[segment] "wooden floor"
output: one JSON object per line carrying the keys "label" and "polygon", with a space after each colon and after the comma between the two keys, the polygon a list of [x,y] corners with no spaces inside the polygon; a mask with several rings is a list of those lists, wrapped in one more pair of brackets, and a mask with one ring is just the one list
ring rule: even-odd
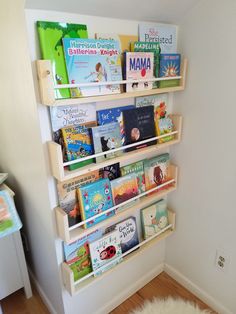
{"label": "wooden floor", "polygon": [[[150,299],[157,297],[164,298],[169,296],[178,297],[194,302],[198,304],[200,308],[205,309],[209,309],[209,307],[174,280],[165,273],[163,272],[149,283],[133,295],[110,313],[111,314],[123,314],[127,313],[136,307],[142,305],[145,300]],[[38,295],[37,291],[33,290],[33,296],[31,299],[27,300],[24,295],[23,288],[8,297],[0,301],[1,307],[2,305],[3,314],[49,314],[49,312]]]}

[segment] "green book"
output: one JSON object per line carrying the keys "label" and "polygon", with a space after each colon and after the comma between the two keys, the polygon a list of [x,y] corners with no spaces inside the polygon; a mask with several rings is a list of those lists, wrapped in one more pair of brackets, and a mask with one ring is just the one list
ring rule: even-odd
{"label": "green book", "polygon": [[136,174],[137,184],[138,182],[138,188],[139,194],[145,192],[145,185],[144,170],[143,161],[139,161],[132,164],[121,167],[120,171],[122,176],[128,175],[132,173]]}
{"label": "green book", "polygon": [[[62,38],[66,37],[73,38],[88,38],[87,27],[86,25],[54,22],[44,21],[37,21],[37,28],[38,32],[41,51],[41,55],[42,59],[51,61],[52,65],[54,84],[68,84],[68,79],[64,55],[63,47]],[[70,89],[59,89],[55,91],[55,98],[57,99],[70,98]]]}
{"label": "green book", "polygon": [[[154,77],[159,77],[159,69],[160,57],[160,53],[161,51],[159,42],[147,42],[137,41],[131,43],[131,52],[153,52],[154,56]],[[159,86],[158,83],[159,82],[153,82],[153,88],[157,88]]]}

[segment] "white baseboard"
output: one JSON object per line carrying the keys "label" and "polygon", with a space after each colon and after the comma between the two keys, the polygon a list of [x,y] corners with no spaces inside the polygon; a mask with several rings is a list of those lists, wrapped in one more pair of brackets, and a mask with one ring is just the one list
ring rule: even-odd
{"label": "white baseboard", "polygon": [[34,275],[30,268],[28,267],[29,274],[32,281],[33,281],[34,285],[36,288],[40,296],[48,310],[51,314],[58,314],[54,308],[50,301],[44,292],[42,288],[37,280]]}
{"label": "white baseboard", "polygon": [[231,311],[226,308],[220,303],[206,292],[191,281],[181,273],[171,266],[167,264],[164,264],[164,271],[179,283],[182,285],[191,292],[208,305],[214,310],[220,314],[233,314]]}
{"label": "white baseboard", "polygon": [[123,302],[132,295],[138,290],[140,289],[157,276],[164,270],[164,265],[165,264],[161,263],[149,272],[147,273],[137,281],[131,284],[127,289],[123,290],[114,298],[112,300],[97,311],[96,314],[105,314],[110,312],[111,311]]}

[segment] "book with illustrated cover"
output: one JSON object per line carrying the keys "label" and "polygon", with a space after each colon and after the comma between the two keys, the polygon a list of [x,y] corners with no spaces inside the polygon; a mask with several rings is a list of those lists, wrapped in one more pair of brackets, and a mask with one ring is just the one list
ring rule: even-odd
{"label": "book with illustrated cover", "polygon": [[91,183],[100,179],[99,172],[99,170],[95,170],[83,175],[65,181],[59,182],[57,183],[57,187],[59,202],[60,207],[67,213],[68,217],[68,221],[69,227],[73,226],[75,224],[79,223],[81,220],[79,205],[77,194],[77,188],[78,188],[85,185],[89,183]]}
{"label": "book with illustrated cover", "polygon": [[147,81],[155,76],[153,76],[154,68],[154,56],[152,52],[127,52],[126,51],[125,56],[124,75],[126,80],[132,80],[147,79],[147,80],[146,82],[141,82],[127,83],[126,86],[126,92],[131,92],[143,90],[148,90],[152,89],[153,83],[149,81]]}
{"label": "book with illustrated cover", "polygon": [[160,200],[160,201],[148,207],[141,210],[141,218],[143,233],[144,239],[146,239],[150,237],[159,232],[168,225],[168,218],[167,205],[165,200]]}
{"label": "book with illustrated cover", "polygon": [[[82,125],[72,126],[66,127],[61,129],[65,152],[66,161],[70,161],[86,157],[93,154],[93,147],[89,129],[89,127],[93,125],[89,124],[91,125]],[[91,157],[91,159],[80,162],[75,164],[69,165],[69,170],[73,170],[84,166],[93,163],[93,159]]]}
{"label": "book with illustrated cover", "polygon": [[[101,179],[90,184],[80,187],[77,189],[80,208],[82,220],[85,220],[90,218],[97,214],[101,213],[109,208],[113,207],[112,193],[109,179]],[[84,228],[89,228],[109,217],[114,216],[114,211],[111,211],[106,214],[100,216],[84,224]]]}
{"label": "book with illustrated cover", "polygon": [[94,103],[87,103],[89,104],[84,104],[69,106],[71,105],[63,106],[50,106],[50,114],[53,136],[53,140],[58,143],[61,143],[61,134],[60,129],[64,127],[80,125],[85,125],[92,122],[96,122],[96,104]]}
{"label": "book with illustrated cover", "polygon": [[170,157],[168,153],[165,153],[149,159],[144,160],[144,166],[145,182],[146,190],[149,190],[153,188],[162,184],[170,179],[169,176],[169,163]]}
{"label": "book with illustrated cover", "polygon": [[[131,43],[131,52],[153,52],[154,56],[154,71],[153,73],[154,77],[158,78],[159,76],[159,68],[160,50],[160,46],[159,42],[150,42],[136,41]],[[157,88],[159,86],[158,82],[153,82],[153,88]]]}
{"label": "book with illustrated cover", "polygon": [[110,181],[115,179],[119,177],[120,177],[120,164],[118,163],[114,163],[116,164],[109,165],[101,169],[100,169],[99,173],[100,171],[100,176],[103,178],[108,178]]}
{"label": "book with illustrated cover", "polygon": [[126,52],[130,50],[130,44],[132,41],[136,41],[138,40],[138,36],[132,35],[115,34],[109,33],[96,33],[95,35],[96,39],[103,40],[114,40],[118,42],[120,46],[122,52]]}
{"label": "book with illustrated cover", "polygon": [[136,176],[137,181],[138,185],[139,194],[145,192],[145,181],[144,172],[143,161],[139,161],[134,163],[121,167],[121,175],[124,176],[131,173],[134,173]]}
{"label": "book with illustrated cover", "polygon": [[[133,172],[131,174],[115,179],[111,181],[111,184],[113,199],[115,205],[118,205],[138,195],[139,194],[137,181],[136,176]],[[126,205],[130,207],[130,203]]]}
{"label": "book with illustrated cover", "polygon": [[[37,21],[37,30],[38,32],[41,51],[41,58],[45,60],[50,60],[52,65],[53,77],[54,84],[68,84],[68,79],[64,55],[63,47],[62,38],[66,37],[75,38],[88,38],[87,25],[56,22],[44,21]],[[59,99],[64,98],[70,98],[70,93],[69,89],[55,89],[55,98]]]}
{"label": "book with illustrated cover", "polygon": [[[91,128],[91,134],[93,142],[94,149],[94,153],[97,154],[98,153],[105,152],[118,148],[122,146],[121,136],[119,123],[115,122],[116,123],[111,123]],[[103,156],[96,157],[96,162],[101,162],[107,159],[111,159],[112,158],[117,157],[123,154],[122,150],[116,152],[103,155]]]}
{"label": "book with illustrated cover", "polygon": [[8,191],[5,190],[1,190],[3,191],[0,191],[0,238],[4,237],[21,229],[22,225],[22,224],[19,217],[17,212],[15,206],[13,199],[10,195]]}
{"label": "book with illustrated cover", "polygon": [[154,117],[154,106],[147,106],[133,109],[126,110],[122,112],[120,126],[122,138],[122,145],[126,145],[134,143],[137,143],[137,146],[126,148],[125,151],[130,151],[142,148],[148,146],[153,145],[158,142],[155,140],[142,144],[138,144],[138,142],[149,139],[156,136],[156,131]]}
{"label": "book with illustrated cover", "polygon": [[[120,236],[119,231],[115,230],[115,231],[109,233],[105,235],[101,238],[89,244],[90,253],[93,271],[95,272],[93,276],[97,276],[108,270],[116,265],[122,261],[122,253],[120,241]],[[100,269],[100,268],[108,263],[110,264],[102,269]]]}
{"label": "book with illustrated cover", "polygon": [[122,111],[129,109],[133,109],[134,107],[134,105],[129,105],[127,106],[117,107],[113,108],[105,109],[97,111],[97,119],[98,125],[102,125],[114,122],[119,122],[120,120],[121,115]]}
{"label": "book with illustrated cover", "polygon": [[[76,39],[64,38],[63,41],[67,71],[70,83],[81,83],[114,81],[118,81],[122,80],[121,64],[119,43],[113,40]],[[71,93],[72,97],[78,97],[98,95],[104,95],[116,93],[120,93],[120,85],[105,85],[75,88],[71,89]]]}
{"label": "book with illustrated cover", "polygon": [[[181,54],[161,54],[160,57],[160,71],[159,76],[162,77],[171,77],[180,76]],[[172,79],[174,80],[170,80],[160,81],[159,87],[161,88],[179,86],[180,80],[181,79]]]}
{"label": "book with illustrated cover", "polygon": [[89,243],[90,243],[102,237],[102,233],[103,234],[101,230],[96,230],[90,234],[85,236],[74,242],[69,244],[63,243],[65,260],[68,265],[73,272],[74,277],[74,281],[76,281],[80,279],[89,273],[92,272],[92,266],[90,256],[89,247]]}
{"label": "book with illustrated cover", "polygon": [[105,231],[105,234],[114,230],[118,230],[120,235],[121,248],[122,252],[122,254],[139,244],[139,240],[137,226],[135,217],[129,217],[124,220],[112,226],[108,227]]}
{"label": "book with illustrated cover", "polygon": [[161,53],[176,53],[177,45],[177,26],[169,24],[149,23],[140,23],[139,26],[139,39],[140,41],[151,42],[159,42],[160,44],[161,49]]}

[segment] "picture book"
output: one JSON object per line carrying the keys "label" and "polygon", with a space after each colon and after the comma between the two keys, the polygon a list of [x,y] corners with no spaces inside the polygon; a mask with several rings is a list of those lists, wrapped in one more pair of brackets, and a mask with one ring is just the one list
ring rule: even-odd
{"label": "picture book", "polygon": [[[78,188],[77,190],[82,220],[85,220],[90,218],[97,214],[101,213],[109,208],[113,207],[112,193],[109,179],[105,178],[107,179],[102,179]],[[105,219],[114,215],[114,211],[111,211],[108,213],[100,216],[84,224],[84,228],[88,228],[104,220]]]}
{"label": "picture book", "polygon": [[160,200],[160,201],[148,207],[141,210],[141,218],[143,233],[144,239],[146,239],[150,237],[159,232],[168,225],[168,218],[167,205],[165,200]]}
{"label": "picture book", "polygon": [[112,232],[110,231],[116,230],[119,232],[120,238],[122,254],[139,244],[139,240],[137,228],[136,219],[135,217],[130,217],[112,226],[108,227],[105,231],[105,233]]}
{"label": "picture book", "polygon": [[138,195],[139,194],[137,181],[136,176],[136,174],[132,173],[131,174],[115,179],[111,182],[111,184],[113,199],[115,205],[118,205]]}
{"label": "picture book", "polygon": [[90,243],[102,237],[102,231],[100,230],[96,230],[90,234],[85,236],[74,242],[70,244],[63,243],[65,259],[66,263],[68,264],[70,268],[73,272],[74,277],[74,281],[76,281],[80,279],[89,273],[92,272],[92,268],[89,249],[89,243]]}
{"label": "picture book", "polygon": [[[169,117],[165,117],[167,118],[158,119],[157,123],[157,134],[158,136],[165,135],[169,134],[169,133],[173,132],[174,128],[174,126],[171,118]],[[164,143],[174,139],[174,135],[169,135],[159,139],[158,140],[159,143]]]}
{"label": "picture book", "polygon": [[97,113],[97,119],[98,125],[102,125],[114,122],[118,122],[120,121],[121,113],[125,110],[134,108],[134,105],[129,105],[127,106],[117,107],[108,109],[98,110]]}
{"label": "picture book", "polygon": [[[64,38],[63,41],[67,71],[70,83],[84,83],[95,82],[118,81],[122,80],[121,64],[119,43],[113,40],[76,39]],[[73,88],[71,91],[72,97],[76,97],[98,95],[103,95],[115,93],[120,93],[120,85],[113,85],[109,84],[107,85]]]}
{"label": "picture book", "polygon": [[153,24],[146,23],[142,23],[140,24],[139,25],[139,39],[140,41],[151,42],[159,42],[160,44],[162,54],[163,53],[176,53],[177,45],[177,26],[169,24],[161,24],[157,23]]}
{"label": "picture book", "polygon": [[[180,72],[181,56],[180,54],[161,54],[160,57],[160,72],[159,76],[162,77],[171,77],[180,76]],[[160,81],[159,87],[161,88],[178,86],[181,80],[177,79],[172,79],[174,80],[170,80]]]}
{"label": "picture book", "polygon": [[80,125],[85,125],[88,123],[96,121],[96,104],[94,103],[87,103],[89,104],[84,104],[69,106],[71,105],[63,106],[50,106],[50,114],[53,136],[53,140],[58,143],[61,143],[60,137],[61,135],[60,129],[64,127]]}
{"label": "picture book", "polygon": [[[131,43],[131,52],[153,52],[154,58],[154,69],[153,73],[154,77],[158,78],[159,76],[159,68],[160,50],[160,46],[159,42],[148,42],[140,41],[136,41]],[[159,82],[153,82],[153,88],[157,88],[159,86],[158,83]]]}
{"label": "picture book", "polygon": [[58,182],[57,185],[57,189],[59,201],[59,206],[67,213],[68,217],[68,221],[69,227],[73,226],[75,224],[79,223],[81,220],[79,205],[77,194],[77,188],[78,188],[85,185],[89,183],[91,183],[100,179],[99,170],[95,170],[83,175],[64,181]]}
{"label": "picture book", "polygon": [[115,179],[119,177],[120,177],[120,164],[118,163],[114,163],[116,164],[109,165],[105,167],[100,169],[100,176],[103,178],[108,178],[110,181]]}
{"label": "picture book", "polygon": [[[93,141],[94,151],[95,154],[112,150],[122,146],[120,128],[119,123],[115,122],[116,123],[111,123],[91,128],[91,133]],[[123,151],[121,150],[116,152],[103,155],[103,156],[96,157],[96,162],[101,162],[107,159],[110,159],[122,155]]]}
{"label": "picture book", "polygon": [[0,173],[0,184],[2,184],[8,177],[8,173]]}
{"label": "picture book", "polygon": [[[38,32],[41,51],[41,58],[45,60],[50,60],[52,65],[53,76],[54,84],[68,84],[68,79],[64,55],[63,47],[62,38],[66,37],[73,38],[88,38],[87,25],[56,22],[44,21],[37,21],[37,30]],[[69,89],[55,89],[55,98],[59,99],[64,98],[70,98],[70,93]]]}
{"label": "picture book", "polygon": [[136,175],[136,179],[138,184],[138,188],[139,194],[145,192],[145,181],[144,172],[143,161],[139,161],[122,167],[121,170],[121,175],[124,176],[133,173]]}
{"label": "picture book", "polygon": [[126,52],[130,50],[130,44],[132,41],[136,41],[138,40],[138,36],[133,35],[129,35],[106,33],[96,33],[95,35],[96,39],[105,40],[114,40],[118,42],[122,52]]}
{"label": "picture book", "polygon": [[[89,125],[78,125],[76,126],[72,126],[66,127],[61,129],[64,146],[65,152],[65,156],[67,161],[75,160],[81,158],[88,156],[93,154],[93,147],[89,129]],[[69,170],[73,170],[84,166],[89,164],[93,162],[93,159],[89,159],[72,165],[69,165]]]}
{"label": "picture book", "polygon": [[160,185],[169,180],[169,162],[170,158],[168,153],[165,153],[149,159],[144,160],[144,166],[145,182],[146,190],[149,190],[155,187]]}
{"label": "picture book", "polygon": [[[116,265],[122,261],[122,253],[120,241],[120,237],[119,233],[116,229],[115,231],[109,233],[105,235],[101,238],[89,244],[92,266],[94,273],[95,271],[94,276],[97,276],[108,270]],[[105,266],[105,265],[109,263],[109,265]],[[101,269],[99,268],[104,267]]]}
{"label": "picture book", "polygon": [[19,230],[22,226],[22,224],[19,217],[17,212],[15,206],[13,199],[10,195],[8,191],[4,190],[0,191],[0,238],[4,237]]}
{"label": "picture book", "polygon": [[125,55],[125,62],[124,71],[125,79],[128,80],[138,80],[143,79],[141,80],[147,79],[147,81],[145,82],[140,82],[130,83],[126,84],[126,92],[130,92],[142,90],[148,90],[152,89],[152,85],[153,83],[148,81],[148,79],[150,79],[154,77],[153,75],[154,71],[154,57],[152,52],[126,52]]}
{"label": "picture book", "polygon": [[137,143],[137,146],[132,147],[125,150],[126,151],[130,151],[142,148],[148,146],[153,145],[158,142],[155,140],[142,144],[138,144],[138,142],[151,138],[156,136],[156,132],[154,118],[154,106],[147,106],[133,109],[126,110],[122,112],[122,118],[120,124],[121,133],[122,137],[122,141],[123,145],[129,145],[127,144]]}

